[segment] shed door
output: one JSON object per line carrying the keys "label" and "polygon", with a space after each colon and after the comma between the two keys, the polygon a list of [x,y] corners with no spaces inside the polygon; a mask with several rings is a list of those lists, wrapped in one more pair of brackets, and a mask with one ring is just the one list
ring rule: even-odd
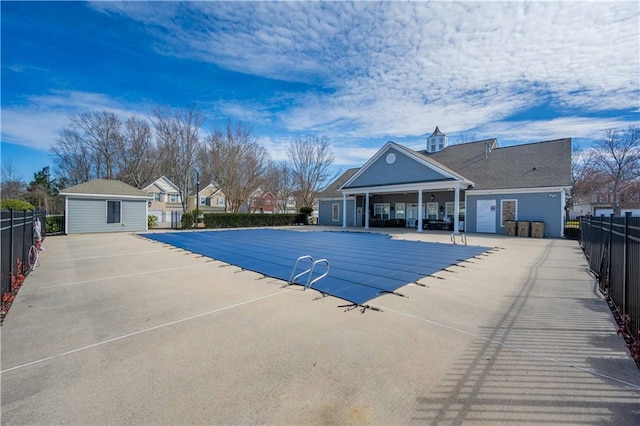
{"label": "shed door", "polygon": [[496,200],[477,200],[476,232],[483,233],[496,233]]}

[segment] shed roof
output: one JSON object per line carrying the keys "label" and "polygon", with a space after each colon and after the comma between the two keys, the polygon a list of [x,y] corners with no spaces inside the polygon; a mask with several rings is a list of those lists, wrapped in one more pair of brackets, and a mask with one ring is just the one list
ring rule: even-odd
{"label": "shed roof", "polygon": [[100,196],[121,196],[131,198],[141,198],[148,199],[153,198],[153,195],[138,189],[119,180],[99,179],[95,179],[90,181],[70,187],[61,191],[59,195],[79,195],[99,197]]}

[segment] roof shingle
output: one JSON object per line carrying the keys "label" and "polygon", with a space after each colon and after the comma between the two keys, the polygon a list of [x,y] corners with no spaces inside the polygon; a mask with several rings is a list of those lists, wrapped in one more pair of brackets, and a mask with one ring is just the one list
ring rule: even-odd
{"label": "roof shingle", "polygon": [[80,194],[90,196],[90,195],[97,196],[121,196],[147,198],[153,198],[152,194],[145,192],[123,182],[118,180],[100,179],[94,179],[94,180],[70,187],[61,191],[60,195]]}

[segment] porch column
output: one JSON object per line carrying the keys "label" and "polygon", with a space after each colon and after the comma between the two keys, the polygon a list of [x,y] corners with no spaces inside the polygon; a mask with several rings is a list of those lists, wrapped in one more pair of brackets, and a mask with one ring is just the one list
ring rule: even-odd
{"label": "porch column", "polygon": [[419,189],[418,194],[418,221],[417,232],[422,232],[423,225],[423,211],[422,206],[423,200],[422,202],[423,191]]}
{"label": "porch column", "polygon": [[454,204],[454,213],[453,230],[454,234],[459,234],[459,208],[460,190],[458,186],[455,187]]}
{"label": "porch column", "polygon": [[343,193],[343,226],[341,227],[346,228],[347,226],[347,197],[346,193]]}
{"label": "porch column", "polygon": [[367,191],[365,195],[366,202],[365,209],[364,215],[365,213],[365,228],[363,229],[369,229],[369,194]]}

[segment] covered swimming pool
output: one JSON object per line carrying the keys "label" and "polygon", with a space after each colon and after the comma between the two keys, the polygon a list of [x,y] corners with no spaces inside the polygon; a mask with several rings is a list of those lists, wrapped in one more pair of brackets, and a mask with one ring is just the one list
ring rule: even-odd
{"label": "covered swimming pool", "polygon": [[[345,300],[357,305],[363,305],[368,301],[384,294],[392,293],[401,287],[488,251],[488,247],[457,245],[393,239],[387,234],[356,232],[313,231],[296,231],[273,229],[249,229],[245,230],[223,230],[194,232],[146,233],[141,236],[271,277],[287,281],[291,278],[296,261],[303,256],[311,256],[301,260],[297,272],[301,272],[312,260],[326,259],[329,266],[327,275],[311,285],[311,289]],[[306,285],[328,270],[324,262],[315,267],[312,276],[304,275],[295,280],[293,284]]]}

